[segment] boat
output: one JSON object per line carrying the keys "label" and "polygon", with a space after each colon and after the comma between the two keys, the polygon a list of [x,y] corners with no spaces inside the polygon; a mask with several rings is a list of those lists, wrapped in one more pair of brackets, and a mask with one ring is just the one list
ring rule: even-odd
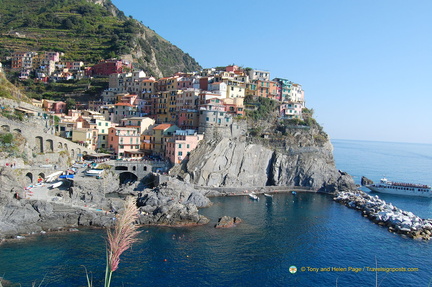
{"label": "boat", "polygon": [[380,183],[367,185],[365,186],[372,191],[377,192],[391,194],[402,195],[415,196],[428,197],[432,197],[432,190],[431,186],[420,184],[405,183],[395,182],[390,181],[385,178],[380,179]]}
{"label": "boat", "polygon": [[104,169],[91,169],[85,172],[86,177],[87,176],[100,176],[102,174],[103,170]]}
{"label": "boat", "polygon": [[298,193],[295,191],[291,191],[292,194],[295,195]]}
{"label": "boat", "polygon": [[249,197],[254,200],[259,200],[259,197],[253,193],[252,193],[248,195],[250,196]]}
{"label": "boat", "polygon": [[58,181],[60,182],[57,182],[51,185],[51,189],[53,189],[59,187],[63,184],[63,181]]}
{"label": "boat", "polygon": [[273,196],[273,195],[265,193],[264,192],[264,196],[267,197],[272,198]]}

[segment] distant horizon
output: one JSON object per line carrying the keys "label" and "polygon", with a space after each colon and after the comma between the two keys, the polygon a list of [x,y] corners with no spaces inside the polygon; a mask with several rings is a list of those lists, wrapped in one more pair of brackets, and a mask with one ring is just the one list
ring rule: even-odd
{"label": "distant horizon", "polygon": [[264,2],[240,0],[232,2],[222,1],[215,5],[211,2],[191,0],[186,5],[180,1],[165,0],[162,11],[159,3],[134,0],[112,0],[114,4],[127,15],[133,17],[196,59],[203,68],[208,68],[232,64],[270,71],[271,78],[280,77],[301,84],[305,92],[306,107],[315,111],[315,118],[332,138],[361,138],[374,141],[415,142],[432,144],[432,132],[426,132],[426,128],[432,125],[431,111],[432,101],[431,91],[432,65],[432,18],[429,14],[432,9],[432,1],[422,0],[413,2],[382,0],[346,1],[331,0],[324,2],[315,0],[311,2],[272,0]]}
{"label": "distant horizon", "polygon": [[376,140],[370,140],[354,139],[350,139],[332,138],[330,136],[330,141],[349,141],[366,142],[370,142],[383,143],[387,143],[404,144],[413,144],[428,145],[432,145],[432,143],[411,142],[402,142],[394,141]]}

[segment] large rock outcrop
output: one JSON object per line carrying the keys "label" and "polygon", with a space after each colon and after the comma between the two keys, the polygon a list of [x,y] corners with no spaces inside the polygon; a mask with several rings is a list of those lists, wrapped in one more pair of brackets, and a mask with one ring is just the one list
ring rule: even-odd
{"label": "large rock outcrop", "polygon": [[[188,162],[183,164],[181,168],[174,169],[172,173],[180,176],[185,180],[200,186],[221,187],[248,187],[271,186],[296,186],[307,187],[319,191],[330,192],[355,188],[354,182],[350,176],[336,169],[332,153],[333,147],[325,134],[317,127],[277,127],[270,125],[266,128],[270,131],[273,127],[272,133],[263,133],[263,136],[251,136],[248,132],[251,125],[241,121],[235,123],[235,128],[230,127],[225,130],[207,129],[205,133],[213,135],[199,145],[190,155]],[[236,129],[235,135],[231,132]]]}

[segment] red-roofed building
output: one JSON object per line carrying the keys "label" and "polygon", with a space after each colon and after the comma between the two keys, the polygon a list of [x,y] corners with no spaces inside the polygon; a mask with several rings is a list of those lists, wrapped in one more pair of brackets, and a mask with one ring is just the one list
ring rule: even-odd
{"label": "red-roofed building", "polygon": [[111,59],[113,60],[103,60],[96,64],[92,67],[92,75],[96,75],[107,76],[114,73],[122,73],[128,70],[132,70],[132,65],[130,62],[123,60]]}
{"label": "red-roofed building", "polygon": [[[154,127],[150,133],[152,137],[149,137],[151,151],[154,155],[158,155],[164,157],[165,157],[165,144],[173,135],[175,131],[181,129],[177,126],[172,124],[168,124],[164,123],[166,124],[160,124]],[[144,138],[147,139],[147,137]]]}

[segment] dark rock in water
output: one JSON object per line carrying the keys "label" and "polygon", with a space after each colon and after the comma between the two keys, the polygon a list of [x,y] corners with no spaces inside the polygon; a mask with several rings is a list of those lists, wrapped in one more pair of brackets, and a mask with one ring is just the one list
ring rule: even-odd
{"label": "dark rock in water", "polygon": [[364,186],[373,184],[373,181],[369,179],[364,176],[362,176],[361,181],[361,185]]}
{"label": "dark rock in water", "polygon": [[218,222],[215,226],[215,228],[229,228],[233,227],[242,222],[242,221],[240,218],[236,217],[233,218],[228,216],[224,216],[220,218],[219,218]]}

